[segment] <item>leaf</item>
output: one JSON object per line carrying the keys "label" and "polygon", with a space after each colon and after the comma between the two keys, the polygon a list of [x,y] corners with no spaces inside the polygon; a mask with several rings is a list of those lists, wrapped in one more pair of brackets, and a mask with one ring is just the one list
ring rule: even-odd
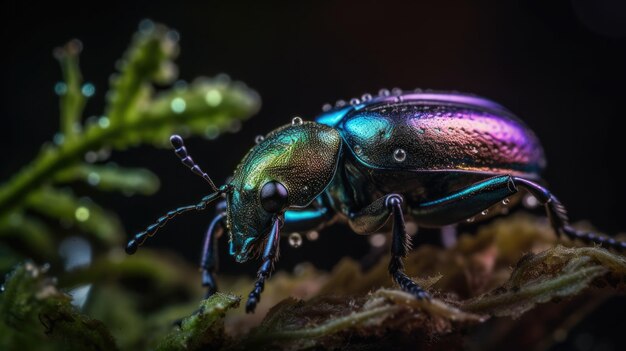
{"label": "leaf", "polygon": [[55,49],[54,55],[61,65],[64,81],[57,83],[59,91],[56,91],[60,97],[60,109],[61,131],[63,137],[69,141],[75,138],[81,117],[86,101],[85,96],[81,93],[82,77],[79,65],[79,55],[82,48],[82,43],[77,40],[72,40],[64,46]]}
{"label": "leaf", "polygon": [[53,280],[45,276],[45,270],[30,263],[20,264],[8,277],[4,285],[4,292],[0,294],[0,349],[7,350],[84,350],[88,349],[109,350],[117,350],[115,342],[106,328],[102,323],[79,313],[71,303],[71,298],[56,289]]}
{"label": "leaf", "polygon": [[45,187],[33,193],[28,197],[26,205],[28,208],[51,218],[55,218],[62,222],[74,225],[82,231],[91,234],[95,238],[97,242],[106,246],[113,246],[120,245],[124,236],[122,227],[116,217],[108,213],[99,206],[88,199],[77,199],[68,190],[59,190],[49,187]]}
{"label": "leaf", "polygon": [[19,212],[15,212],[7,216],[0,218],[0,240],[6,247],[11,247],[13,252],[20,253],[25,256],[28,255],[30,258],[42,261],[49,260],[50,257],[54,257],[56,249],[52,240],[53,236],[48,229],[45,224],[37,219]]}
{"label": "leaf", "polygon": [[98,165],[81,164],[62,171],[57,174],[55,178],[55,182],[63,184],[75,181],[83,181],[103,191],[119,191],[128,194],[133,194],[138,193],[144,195],[150,195],[155,193],[158,189],[160,185],[158,177],[149,170],[141,168],[123,168],[114,164]]}

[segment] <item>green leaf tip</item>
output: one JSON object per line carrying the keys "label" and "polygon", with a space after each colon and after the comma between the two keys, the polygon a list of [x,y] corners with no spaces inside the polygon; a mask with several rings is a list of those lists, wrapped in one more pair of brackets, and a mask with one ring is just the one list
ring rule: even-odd
{"label": "green leaf tip", "polygon": [[224,344],[227,339],[224,329],[224,318],[228,310],[238,307],[241,298],[235,296],[221,293],[217,293],[202,302],[197,312],[182,320],[179,329],[172,332],[165,337],[158,346],[157,350],[207,350],[220,348]]}

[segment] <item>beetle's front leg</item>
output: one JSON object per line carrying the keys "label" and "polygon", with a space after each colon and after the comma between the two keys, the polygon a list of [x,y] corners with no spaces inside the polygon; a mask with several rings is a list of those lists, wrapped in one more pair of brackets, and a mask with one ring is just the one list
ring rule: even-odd
{"label": "beetle's front leg", "polygon": [[200,266],[202,273],[202,286],[207,288],[205,298],[212,296],[217,290],[217,284],[214,277],[214,274],[217,269],[218,263],[218,257],[216,244],[218,239],[217,235],[218,231],[223,230],[226,213],[224,210],[225,206],[225,200],[217,205],[218,212],[211,222],[205,235],[201,258]]}
{"label": "beetle's front leg", "polygon": [[260,296],[264,288],[265,280],[270,276],[273,271],[275,261],[278,256],[278,252],[280,231],[283,221],[281,217],[275,217],[265,246],[262,258],[263,262],[257,274],[257,278],[254,289],[252,291],[249,295],[246,305],[246,313],[253,313],[257,304],[260,300]]}
{"label": "beetle's front leg", "polygon": [[410,238],[406,232],[404,219],[402,209],[403,197],[397,194],[389,194],[377,200],[359,212],[350,216],[349,224],[354,231],[360,234],[370,233],[382,227],[391,216],[393,221],[391,251],[392,256],[389,265],[389,272],[395,282],[405,291],[410,293],[419,299],[429,298],[429,294],[423,290],[420,286],[408,277],[404,272],[404,265],[402,260],[407,254],[410,249]]}

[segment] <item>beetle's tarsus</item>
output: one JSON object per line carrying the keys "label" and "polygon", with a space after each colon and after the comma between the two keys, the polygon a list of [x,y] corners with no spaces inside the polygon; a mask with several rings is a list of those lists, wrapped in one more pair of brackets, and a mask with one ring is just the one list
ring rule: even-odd
{"label": "beetle's tarsus", "polygon": [[626,242],[617,240],[611,237],[603,236],[590,232],[586,232],[575,229],[569,223],[566,209],[552,193],[540,185],[519,177],[512,178],[518,185],[523,187],[536,197],[539,202],[545,206],[546,212],[549,220],[557,235],[563,234],[572,240],[579,240],[589,244],[597,244],[607,248],[611,248],[619,250],[626,250]]}

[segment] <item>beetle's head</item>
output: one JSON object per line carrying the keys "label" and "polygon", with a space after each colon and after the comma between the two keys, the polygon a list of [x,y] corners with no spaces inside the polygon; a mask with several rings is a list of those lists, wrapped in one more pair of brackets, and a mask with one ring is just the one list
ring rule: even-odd
{"label": "beetle's head", "polygon": [[229,186],[230,190],[227,194],[227,226],[230,237],[230,252],[238,262],[243,262],[260,253],[274,220],[279,220],[286,209],[306,207],[328,186],[334,175],[341,148],[341,138],[337,131],[327,126],[313,122],[305,122],[284,126],[268,134],[263,141],[252,148],[237,167]]}

